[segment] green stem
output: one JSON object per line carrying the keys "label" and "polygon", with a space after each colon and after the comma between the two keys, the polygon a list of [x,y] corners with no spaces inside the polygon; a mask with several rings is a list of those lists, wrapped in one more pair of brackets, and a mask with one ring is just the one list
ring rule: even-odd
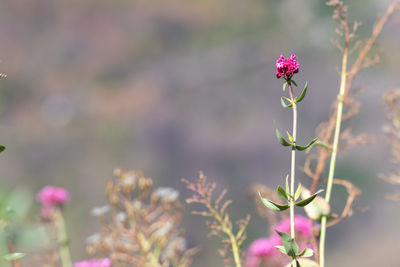
{"label": "green stem", "polygon": [[[344,94],[345,96],[347,72],[348,46],[346,46],[343,52],[342,65],[341,77],[341,81],[340,88],[338,96],[337,113],[333,144],[332,147],[332,152],[330,162],[328,178],[325,200],[329,203],[331,196],[336,160],[339,141],[343,110]],[[325,248],[326,232],[327,216],[323,216],[321,222],[320,249],[319,247],[320,261],[320,267],[325,267]]]}
{"label": "green stem", "polygon": [[[288,83],[289,88],[289,92],[292,103],[293,117],[293,133],[292,131],[293,143],[294,145],[296,144],[297,126],[297,108],[294,97],[291,82],[290,84],[290,80]],[[293,197],[295,193],[295,159],[296,153],[295,155],[296,150],[294,146],[292,146],[291,159],[290,192],[290,193]],[[290,200],[290,222],[291,236],[294,240],[295,238],[295,231],[294,210],[294,201],[291,197]],[[292,265],[295,267],[296,265],[296,260],[293,260]]]}
{"label": "green stem", "polygon": [[74,266],[72,264],[70,252],[68,242],[68,237],[66,231],[65,222],[62,213],[59,209],[56,209],[54,214],[56,230],[57,230],[57,237],[59,244],[59,251],[61,262],[63,267],[70,267]]}
{"label": "green stem", "polygon": [[226,222],[219,214],[210,203],[207,203],[206,206],[211,212],[212,213],[214,218],[218,221],[221,226],[222,230],[229,238],[233,256],[235,264],[236,267],[242,267],[240,256],[240,245],[239,245],[235,236],[232,231],[231,227],[228,226]]}

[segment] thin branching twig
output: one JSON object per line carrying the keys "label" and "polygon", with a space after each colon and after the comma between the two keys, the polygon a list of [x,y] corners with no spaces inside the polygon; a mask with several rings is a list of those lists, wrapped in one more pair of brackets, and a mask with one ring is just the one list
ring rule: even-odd
{"label": "thin branching twig", "polygon": [[231,250],[234,261],[236,267],[242,266],[241,253],[241,245],[246,238],[246,234],[245,230],[250,220],[250,214],[246,218],[240,220],[236,223],[238,227],[236,234],[233,229],[233,225],[227,210],[232,201],[228,200],[222,201],[226,193],[226,188],[221,192],[215,200],[213,200],[213,194],[216,187],[216,183],[211,183],[207,181],[207,177],[201,172],[197,181],[193,183],[185,179],[181,180],[188,186],[186,187],[194,193],[191,198],[186,199],[186,203],[198,203],[204,205],[205,210],[195,211],[191,211],[194,214],[212,218],[211,220],[206,222],[211,234],[219,237],[224,245],[224,249],[220,251],[221,256],[223,256],[227,265],[230,258],[227,255],[229,250]]}

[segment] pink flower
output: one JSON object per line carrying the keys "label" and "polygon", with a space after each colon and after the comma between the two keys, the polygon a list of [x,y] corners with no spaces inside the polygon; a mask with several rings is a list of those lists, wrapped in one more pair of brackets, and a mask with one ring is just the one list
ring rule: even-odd
{"label": "pink flower", "polygon": [[62,188],[53,186],[45,186],[37,195],[37,201],[41,203],[46,208],[56,207],[60,207],[64,204],[69,200],[69,195],[68,191]]}
{"label": "pink flower", "polygon": [[111,259],[109,258],[105,258],[101,259],[91,259],[84,261],[76,262],[74,265],[74,267],[111,267],[112,263]]}
{"label": "pink flower", "polygon": [[249,248],[248,251],[249,254],[257,256],[267,256],[267,255],[272,253],[275,249],[269,239],[265,238],[261,238],[259,239],[254,241]]}
{"label": "pink flower", "polygon": [[289,80],[290,80],[295,73],[298,73],[300,65],[297,61],[297,57],[294,53],[289,57],[291,58],[285,58],[282,54],[276,62],[276,70],[277,68],[276,76],[279,80],[279,78],[283,78],[288,81]]}
{"label": "pink flower", "polygon": [[[307,239],[311,237],[312,225],[311,221],[307,218],[303,216],[299,215],[296,215],[294,219],[295,223],[295,228],[296,234],[300,234],[302,238]],[[290,220],[289,218],[282,221],[273,227],[273,228],[290,235]],[[281,239],[275,231],[273,235],[271,238],[271,241],[275,247],[275,245],[280,245],[282,244]]]}
{"label": "pink flower", "polygon": [[261,238],[259,239],[254,241],[250,246],[247,252],[246,262],[246,266],[249,267],[259,267],[262,261],[272,257],[277,253],[277,251],[270,239],[265,238]]}
{"label": "pink flower", "polygon": [[[262,238],[257,240],[252,243],[248,249],[246,257],[246,267],[252,267],[269,266],[274,267],[281,266],[285,265],[287,259],[284,255],[279,253],[275,246],[282,245],[282,241],[278,234],[275,231],[270,238]],[[296,240],[301,250],[302,249],[307,247],[312,248],[309,244],[309,240],[311,236],[312,225],[309,219],[305,217],[300,215],[296,215],[295,218]],[[286,233],[290,235],[290,219],[285,219],[272,228]]]}

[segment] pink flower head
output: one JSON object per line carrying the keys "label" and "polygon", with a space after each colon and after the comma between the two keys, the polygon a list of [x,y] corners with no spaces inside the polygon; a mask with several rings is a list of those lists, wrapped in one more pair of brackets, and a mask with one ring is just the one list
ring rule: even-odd
{"label": "pink flower head", "polygon": [[101,259],[91,259],[83,261],[77,262],[74,265],[74,267],[111,267],[112,263],[111,259],[109,258],[105,258]]}
{"label": "pink flower head", "polygon": [[[282,245],[282,242],[280,237],[275,231],[270,238],[262,238],[257,240],[252,243],[248,249],[246,257],[246,267],[258,267],[266,265],[267,266],[285,266],[287,259],[283,254],[279,253],[275,246]],[[312,225],[309,219],[305,217],[300,215],[296,215],[295,218],[296,242],[298,242],[299,248],[303,249],[307,247],[312,249],[312,246],[308,243],[311,236]],[[273,228],[290,235],[290,219],[285,219],[273,227]]]}
{"label": "pink flower head", "polygon": [[250,246],[247,252],[246,262],[246,266],[249,267],[258,267],[260,264],[263,258],[267,258],[274,254],[276,250],[270,240],[266,238],[261,238],[259,239],[254,241]]}
{"label": "pink flower head", "polygon": [[[295,223],[295,229],[296,233],[300,234],[303,238],[307,238],[306,239],[311,237],[312,225],[311,221],[307,218],[303,216],[299,215],[296,215],[294,219]],[[290,220],[289,218],[282,221],[276,225],[275,224],[274,229],[278,230],[287,234],[290,234]],[[275,247],[275,245],[280,245],[282,244],[281,239],[275,231],[273,235],[271,238],[271,241]]]}
{"label": "pink flower head", "polygon": [[56,207],[60,207],[64,204],[69,200],[69,195],[68,191],[62,188],[53,186],[45,186],[37,195],[37,201],[41,203],[46,208]]}
{"label": "pink flower head", "polygon": [[283,78],[288,81],[289,80],[290,80],[295,73],[298,73],[300,65],[297,61],[297,57],[294,53],[289,57],[291,58],[285,58],[282,54],[276,62],[276,70],[277,68],[276,76],[279,80],[279,78]]}
{"label": "pink flower head", "polygon": [[266,256],[275,250],[273,245],[272,244],[269,239],[265,238],[261,238],[256,240],[251,244],[251,245],[248,250],[248,254],[254,255],[257,256]]}

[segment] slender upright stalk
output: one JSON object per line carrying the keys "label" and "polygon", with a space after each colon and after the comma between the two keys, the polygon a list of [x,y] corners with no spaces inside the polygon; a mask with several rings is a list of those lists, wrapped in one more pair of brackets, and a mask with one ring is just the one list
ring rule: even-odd
{"label": "slender upright stalk", "polygon": [[[16,253],[16,251],[13,243],[10,238],[7,238],[8,247],[9,249],[9,253]],[[19,261],[20,260],[16,259],[12,261],[12,266],[15,267],[19,267],[21,266]]]}
{"label": "slender upright stalk", "polygon": [[[293,126],[292,130],[293,144],[296,144],[297,126],[297,108],[294,97],[291,83],[288,81],[289,92],[292,103],[293,117]],[[291,159],[291,165],[290,186],[290,193],[293,197],[295,193],[295,153],[296,151],[295,146],[292,146]],[[291,236],[294,240],[295,238],[295,232],[294,211],[294,201],[291,197],[290,200],[290,222]],[[294,267],[296,267],[296,260],[293,260],[292,265]]]}
{"label": "slender upright stalk", "polygon": [[65,224],[64,219],[60,210],[58,209],[55,210],[54,219],[57,232],[57,237],[59,244],[59,251],[61,262],[63,267],[70,267],[74,266],[72,264],[70,252],[68,242],[68,236],[67,236]]}
{"label": "slender upright stalk", "polygon": [[215,210],[213,206],[209,203],[207,203],[206,206],[211,212],[212,213],[214,218],[218,221],[222,228],[221,230],[229,237],[231,247],[234,260],[235,264],[236,267],[242,267],[240,256],[240,247],[235,236],[232,231],[232,229],[228,226],[226,222],[220,215],[217,210]]}
{"label": "slender upright stalk", "polygon": [[[338,99],[337,109],[335,130],[332,148],[332,152],[330,162],[328,178],[326,193],[325,198],[326,202],[329,203],[331,195],[333,181],[335,170],[335,166],[338,147],[339,141],[342,118],[344,97],[346,88],[347,69],[348,51],[348,46],[346,45],[343,52],[342,62],[341,81],[339,93],[337,97]],[[321,222],[321,230],[319,251],[320,259],[320,267],[325,267],[325,246],[326,232],[327,216],[323,216]]]}

